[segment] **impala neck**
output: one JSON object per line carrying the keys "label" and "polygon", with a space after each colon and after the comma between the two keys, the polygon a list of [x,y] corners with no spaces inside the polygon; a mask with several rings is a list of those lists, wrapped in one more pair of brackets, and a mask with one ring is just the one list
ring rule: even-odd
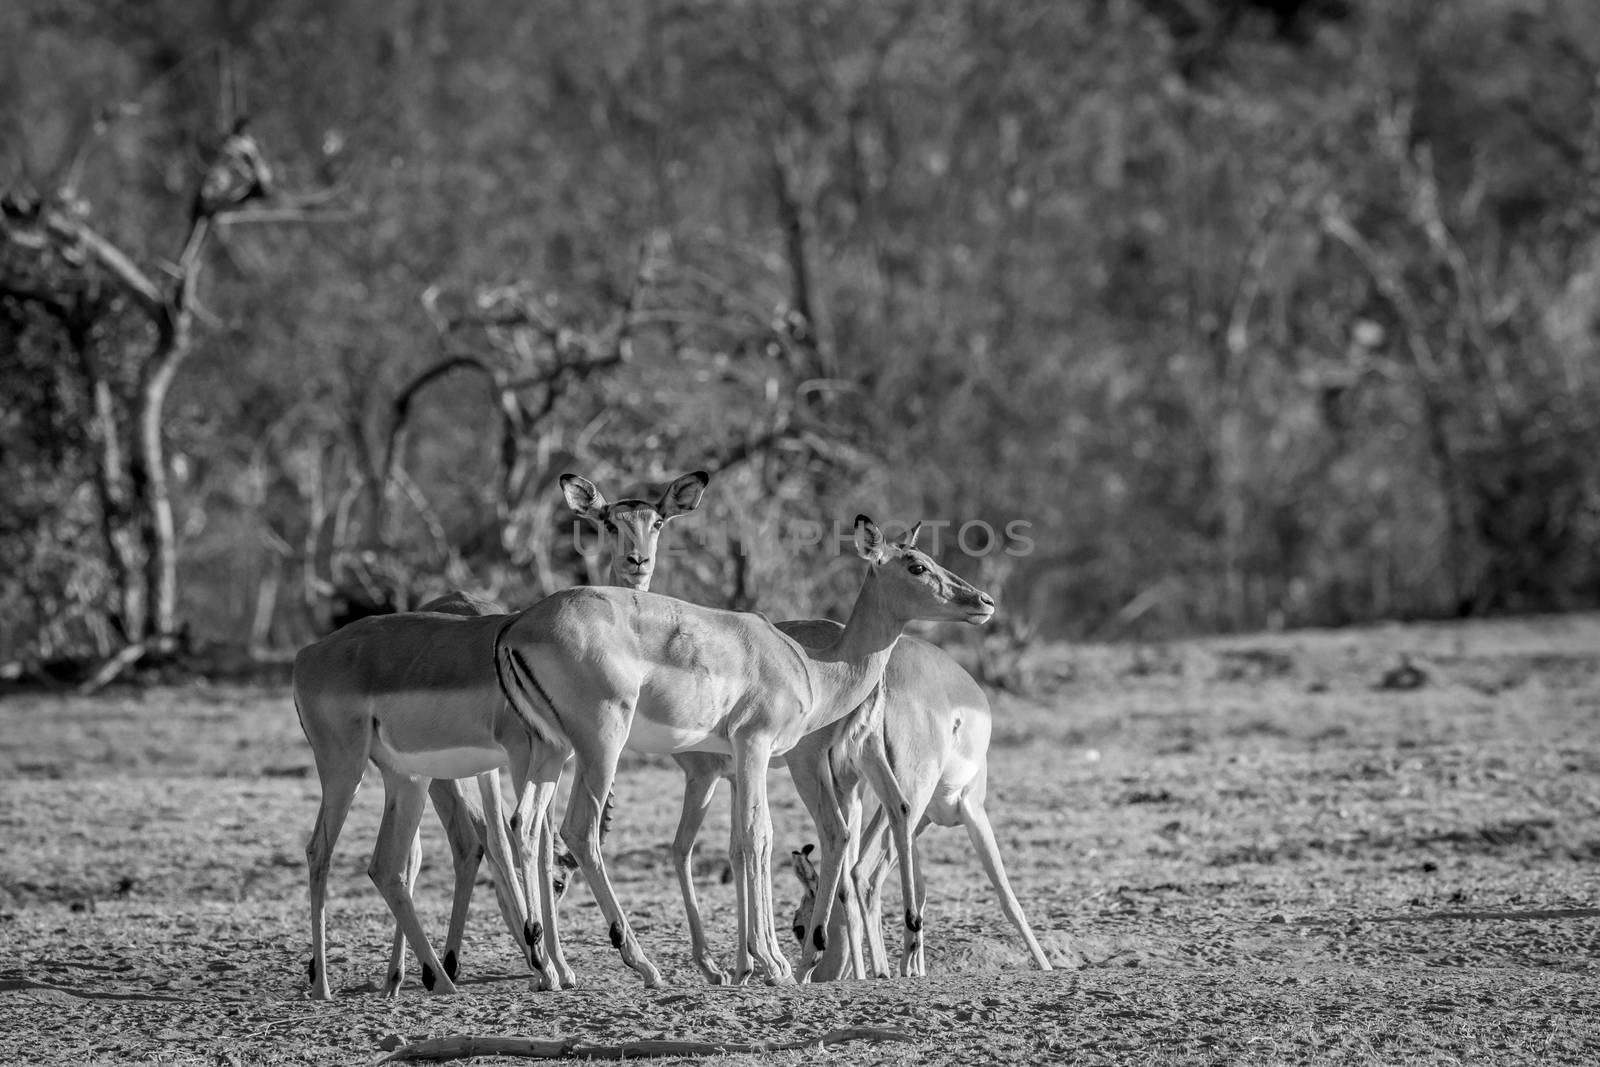
{"label": "impala neck", "polygon": [[890,611],[884,601],[881,584],[874,571],[869,570],[843,631],[832,645],[808,650],[821,695],[827,697],[815,705],[818,716],[811,724],[816,727],[832,722],[854,710],[871,692],[881,679],[896,642],[902,634],[907,620]]}
{"label": "impala neck", "polygon": [[[613,560],[605,575],[610,586],[633,589],[630,583],[624,581],[618,571],[614,553]],[[634,591],[642,592],[649,590],[650,581],[648,579]]]}

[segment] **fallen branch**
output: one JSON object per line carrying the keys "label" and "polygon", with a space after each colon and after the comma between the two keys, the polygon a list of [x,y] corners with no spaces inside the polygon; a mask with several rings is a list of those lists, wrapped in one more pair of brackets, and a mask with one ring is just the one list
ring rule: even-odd
{"label": "fallen branch", "polygon": [[87,679],[80,683],[77,690],[80,695],[90,695],[104,688],[145,655],[149,650],[145,642],[135,642],[124,647],[101,666]]}
{"label": "fallen branch", "polygon": [[575,1039],[564,1040],[460,1035],[428,1039],[400,1047],[379,1062],[433,1061],[438,1062],[482,1056],[501,1056],[522,1058],[623,1060],[630,1058],[762,1053],[808,1049],[855,1040],[912,1042],[917,1039],[902,1031],[867,1027],[835,1029],[821,1036],[790,1041],[750,1042],[721,1042],[666,1039],[632,1041],[617,1045],[586,1044]]}

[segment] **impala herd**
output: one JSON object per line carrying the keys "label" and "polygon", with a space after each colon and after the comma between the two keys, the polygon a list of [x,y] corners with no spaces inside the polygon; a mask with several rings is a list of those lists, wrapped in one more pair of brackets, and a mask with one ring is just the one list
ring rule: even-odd
{"label": "impala herd", "polygon": [[[429,992],[453,993],[468,904],[480,862],[488,855],[500,914],[541,989],[571,988],[575,978],[562,953],[556,906],[572,870],[581,870],[624,962],[655,988],[662,977],[641,948],[607,874],[601,849],[619,759],[624,751],[673,755],[685,774],[683,807],[672,851],[697,967],[711,983],[795,981],[775,924],[767,768],[781,758],[818,831],[820,844],[791,856],[806,895],[794,919],[802,980],[888,975],[878,902],[893,842],[905,905],[901,976],[925,975],[921,924],[925,893],[915,839],[928,824],[961,825],[1038,968],[1051,969],[1008,883],[983,803],[991,714],[986,696],[964,669],[936,646],[901,633],[910,620],[987,622],[995,602],[916,548],[917,530],[893,544],[868,517],[858,515],[853,534],[866,574],[847,621],[771,622],[761,615],[708,608],[648,592],[665,523],[698,507],[709,476],[699,471],[673,481],[658,500],[607,500],[590,481],[569,473],[560,480],[569,506],[599,529],[610,556],[610,586],[565,589],[516,614],[458,591],[429,602],[418,611],[360,619],[299,651],[293,669],[294,698],[323,794],[307,848],[312,923],[311,996],[331,997],[326,961],[326,891],[331,854],[369,761],[382,775],[386,801],[368,873],[397,920],[382,992],[393,997],[402,983],[408,943]],[[729,779],[733,812],[729,859],[736,890],[737,939],[731,971],[712,956],[691,877],[693,846],[718,784]],[[421,860],[418,830],[430,796],[453,854],[455,886],[444,956],[437,956],[418,919],[411,892]],[[569,761],[575,774],[559,833],[568,852],[558,854],[551,802]],[[506,817],[500,769],[510,772],[517,807]],[[864,828],[864,784],[877,800]]]}

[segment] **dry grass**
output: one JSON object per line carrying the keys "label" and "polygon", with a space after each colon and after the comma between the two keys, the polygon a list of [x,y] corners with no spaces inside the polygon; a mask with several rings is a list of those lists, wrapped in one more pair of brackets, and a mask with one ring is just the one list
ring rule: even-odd
{"label": "dry grass", "polygon": [[[385,1035],[512,1034],[617,1043],[648,1037],[743,1041],[798,1037],[847,1026],[890,1027],[917,1035],[914,1045],[841,1045],[825,1054],[839,1063],[1594,1062],[1600,1055],[1595,962],[1600,959],[1600,736],[1600,619],[1579,617],[1487,625],[1398,627],[1135,647],[1052,649],[1029,664],[1047,697],[998,700],[989,803],[1018,893],[1060,972],[1033,972],[957,830],[927,836],[931,979],[788,989],[700,987],[685,953],[675,888],[665,866],[678,785],[669,764],[640,763],[624,773],[611,867],[646,947],[674,985],[648,994],[614,957],[588,894],[575,892],[564,927],[583,990],[532,995],[483,892],[464,953],[465,995],[430,999],[413,980],[397,1003],[370,994],[387,950],[388,916],[364,874],[381,792],[374,778],[358,801],[335,862],[331,925],[336,1001],[318,1005],[302,999],[308,939],[302,847],[316,804],[316,782],[285,691],[199,687],[93,698],[10,697],[0,713],[0,1062],[370,1063]],[[703,897],[722,942],[731,939],[732,890],[717,878],[728,825],[721,812],[706,830]],[[426,923],[443,932],[449,867],[435,831],[418,893]],[[772,787],[780,844],[810,839],[799,806],[778,773]],[[1418,689],[1382,688],[1403,651],[1426,678]],[[763,1063],[809,1063],[817,1053],[775,1053]]]}

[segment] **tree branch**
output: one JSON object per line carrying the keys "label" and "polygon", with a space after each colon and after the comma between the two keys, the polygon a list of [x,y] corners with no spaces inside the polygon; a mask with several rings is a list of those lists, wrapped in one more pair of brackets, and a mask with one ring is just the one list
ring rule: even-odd
{"label": "tree branch", "polygon": [[166,295],[150,276],[120,249],[83,222],[73,219],[58,209],[49,209],[44,216],[45,230],[58,240],[81,247],[129,293],[158,324],[168,321],[171,311]]}
{"label": "tree branch", "polygon": [[668,1039],[631,1041],[616,1045],[587,1044],[573,1039],[540,1040],[531,1038],[458,1035],[421,1041],[398,1047],[380,1062],[444,1061],[482,1056],[557,1059],[599,1059],[620,1060],[634,1058],[699,1056],[733,1054],[741,1055],[810,1049],[856,1040],[914,1042],[918,1039],[903,1031],[866,1027],[851,1027],[831,1031],[819,1036],[786,1041],[721,1042]]}
{"label": "tree branch", "polygon": [[77,691],[80,695],[90,695],[102,689],[113,681],[131,666],[144,657],[149,650],[144,642],[140,641],[126,645],[104,663],[87,679],[78,686]]}
{"label": "tree branch", "polygon": [[476,356],[460,354],[442,359],[418,374],[398,393],[392,404],[392,417],[380,471],[380,493],[386,495],[398,462],[399,446],[407,425],[414,400],[418,393],[432,383],[458,369],[474,369],[485,375],[498,390],[500,383],[493,368]]}
{"label": "tree branch", "polygon": [[226,211],[219,213],[214,220],[220,226],[278,223],[293,223],[352,222],[359,217],[356,212],[327,210],[315,211],[294,207],[283,206],[279,207]]}

